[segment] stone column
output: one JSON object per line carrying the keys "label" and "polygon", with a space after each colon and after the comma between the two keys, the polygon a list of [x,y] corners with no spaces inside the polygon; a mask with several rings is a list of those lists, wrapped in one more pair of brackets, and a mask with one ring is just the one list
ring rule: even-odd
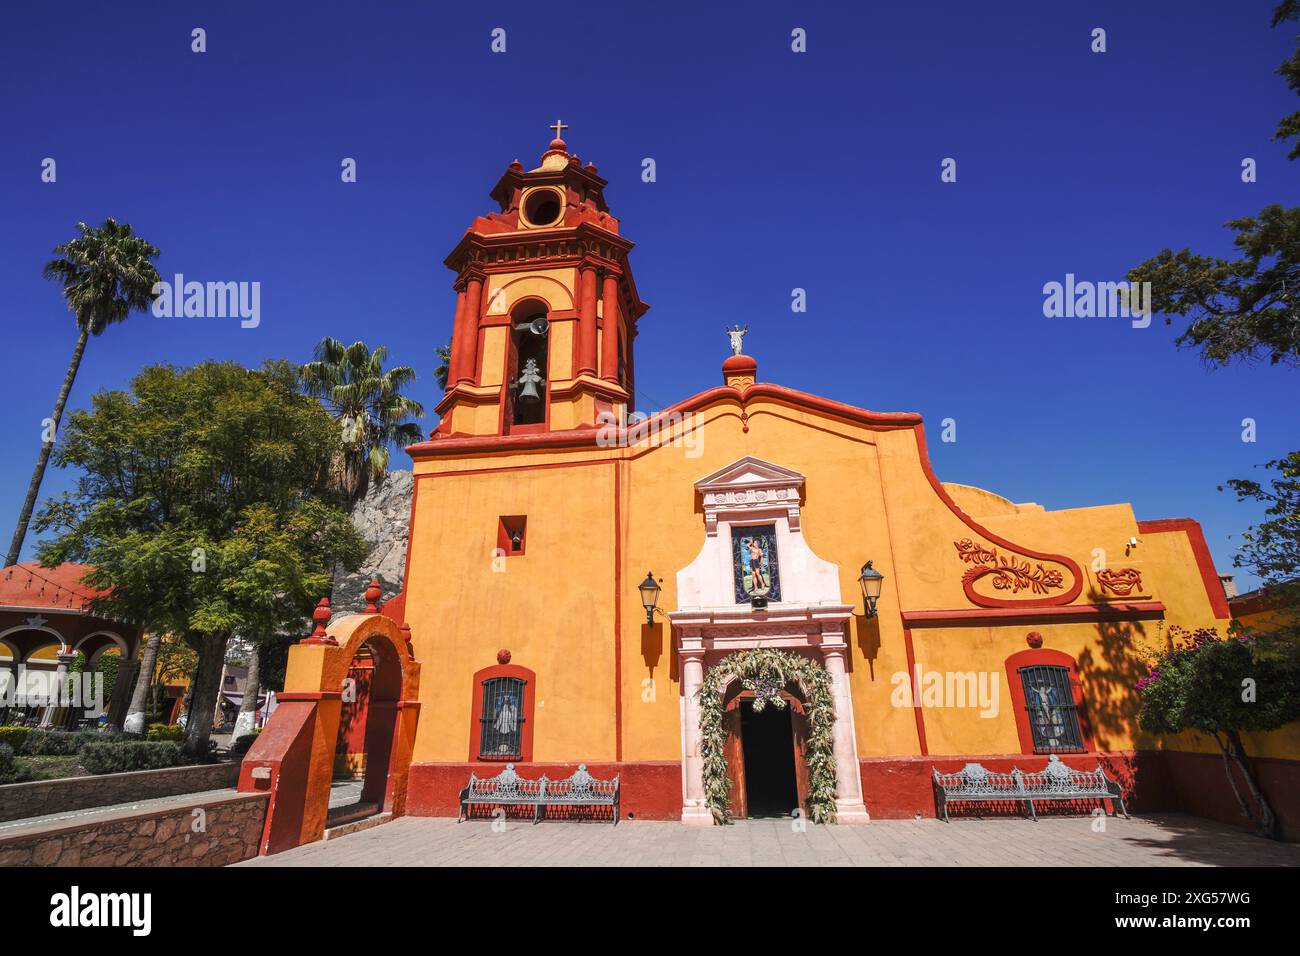
{"label": "stone column", "polygon": [[578,340],[578,375],[588,374],[595,375],[596,368],[596,269],[594,265],[584,264],[580,269],[580,290]]}
{"label": "stone column", "polygon": [[681,650],[684,733],[684,759],[683,778],[684,800],[681,818],[683,823],[699,825],[713,825],[713,816],[706,803],[703,781],[703,762],[701,750],[700,708],[699,695],[703,680],[703,650],[683,650]]}
{"label": "stone column", "polygon": [[601,378],[612,383],[619,383],[619,363],[620,319],[618,314],[617,277],[606,271],[603,282],[602,299],[603,329],[601,347]]}
{"label": "stone column", "polygon": [[454,347],[458,360],[456,384],[471,384],[477,371],[478,328],[484,278],[480,276],[470,276],[467,282],[464,311],[461,322],[461,332]]}
{"label": "stone column", "polygon": [[833,743],[836,774],[836,821],[840,824],[866,823],[870,819],[864,803],[861,788],[861,773],[857,758],[851,694],[845,666],[845,655],[849,647],[841,642],[832,644],[822,644],[822,651],[825,667],[829,677],[836,718],[833,727]]}

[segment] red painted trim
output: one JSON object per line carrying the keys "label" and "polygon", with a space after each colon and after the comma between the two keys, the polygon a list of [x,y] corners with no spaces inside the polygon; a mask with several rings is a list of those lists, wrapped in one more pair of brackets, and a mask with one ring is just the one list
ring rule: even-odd
{"label": "red painted trim", "polygon": [[955,609],[902,611],[904,624],[909,627],[935,627],[965,625],[996,626],[1023,624],[1034,622],[1061,623],[1096,621],[1153,619],[1163,617],[1166,609],[1164,603],[1157,601],[1125,603],[1072,605],[1068,607],[1045,607],[1035,606],[1004,609]]}
{"label": "red painted trim", "polygon": [[[537,435],[511,436],[464,436],[438,439],[412,444],[405,449],[412,457],[498,450],[584,446],[596,446],[597,429],[591,427]],[[900,428],[918,426],[921,420],[917,413],[882,413],[869,411],[781,386],[759,382],[745,390],[744,403],[752,402],[756,398],[767,398],[779,404],[817,411],[843,419],[877,428]],[[731,402],[742,404],[740,391],[730,386],[720,386],[700,393],[655,414],[636,426],[648,430],[648,424],[671,415],[701,410],[715,404]],[[1027,554],[1036,553],[1006,545]],[[596,383],[589,383],[594,391]]]}
{"label": "red painted trim", "polygon": [[[928,746],[920,695],[914,692],[912,695],[914,715],[917,731],[919,748],[921,755],[929,755]],[[910,629],[905,626],[903,631],[905,644],[909,683],[915,683],[916,665],[913,640]]]}
{"label": "red painted trim", "polygon": [[[1035,665],[1064,667],[1068,669],[1073,701],[1085,750],[1090,753],[1094,751],[1091,729],[1077,666],[1075,659],[1062,651],[1044,648],[1023,650],[1006,658],[1005,665],[1022,754],[1036,754],[1023,686],[1019,673],[1020,669]],[[1062,754],[1062,756],[1084,756],[1084,754]]]}
{"label": "red painted trim", "polygon": [[342,699],[342,691],[318,691],[316,692],[281,692],[276,695],[277,702],[297,702],[301,701],[312,702],[327,700]]}
{"label": "red painted trim", "polygon": [[520,717],[523,721],[521,740],[521,755],[517,758],[510,758],[510,762],[527,762],[532,761],[534,721],[534,708],[536,693],[536,674],[531,669],[513,664],[496,664],[478,671],[473,675],[469,756],[470,762],[498,763],[480,756],[482,705],[482,683],[489,679],[499,677],[513,677],[525,680],[523,710]]}
{"label": "red painted trim", "polygon": [[1143,534],[1155,534],[1182,531],[1187,535],[1211,606],[1216,619],[1230,619],[1232,615],[1200,523],[1187,517],[1138,521],[1138,531]]}
{"label": "red painted trim", "polygon": [[922,469],[936,494],[959,519],[978,534],[997,544],[1018,554],[1063,565],[1069,569],[1074,577],[1074,584],[1066,593],[1052,597],[1018,601],[993,598],[977,594],[967,585],[963,585],[968,598],[980,606],[1014,608],[1050,606],[1071,604],[1081,593],[1083,584],[1083,574],[1079,565],[1067,556],[1041,552],[1018,545],[982,526],[960,508],[951,497],[937,477],[929,459],[923,425],[919,422],[913,427]]}

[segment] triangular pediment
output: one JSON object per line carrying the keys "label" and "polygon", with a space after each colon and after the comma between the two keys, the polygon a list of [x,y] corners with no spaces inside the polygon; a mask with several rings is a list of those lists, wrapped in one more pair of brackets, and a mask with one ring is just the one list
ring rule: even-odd
{"label": "triangular pediment", "polygon": [[722,488],[730,488],[738,486],[753,487],[801,487],[805,480],[803,475],[790,469],[750,456],[746,456],[695,482],[695,488],[702,492]]}

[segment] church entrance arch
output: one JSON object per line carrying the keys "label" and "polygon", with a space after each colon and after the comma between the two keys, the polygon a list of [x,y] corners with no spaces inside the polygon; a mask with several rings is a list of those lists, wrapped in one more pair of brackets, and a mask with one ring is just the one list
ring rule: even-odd
{"label": "church entrance arch", "polygon": [[371,661],[373,671],[365,697],[364,728],[359,739],[364,749],[364,772],[359,792],[343,800],[357,816],[381,812],[399,816],[405,812],[407,785],[418,716],[419,667],[403,632],[394,621],[377,613],[346,615],[324,628],[332,613],[324,600],[314,615],[317,625],[312,635],[290,649],[284,691],[278,697],[278,705],[241,766],[239,790],[269,792],[270,798],[259,852],[272,853],[321,839],[327,827],[340,821],[340,813],[329,813],[345,699],[354,707],[359,696],[349,682],[356,660]]}

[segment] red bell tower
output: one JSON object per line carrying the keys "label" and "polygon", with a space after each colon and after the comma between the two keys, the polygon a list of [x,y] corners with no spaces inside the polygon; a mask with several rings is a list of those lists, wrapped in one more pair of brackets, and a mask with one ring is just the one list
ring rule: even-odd
{"label": "red bell tower", "polygon": [[633,380],[632,346],[638,320],[648,307],[638,296],[627,258],[633,244],[620,236],[618,219],[611,215],[603,194],[606,183],[590,162],[584,165],[559,136],[566,125],[556,122],[554,137],[536,169],[526,171],[518,161],[512,162],[490,193],[500,210],[477,218],[444,262],[455,274],[456,304],[447,391],[435,410],[441,415],[437,435],[507,435],[589,428],[611,413],[620,423],[625,421]]}

